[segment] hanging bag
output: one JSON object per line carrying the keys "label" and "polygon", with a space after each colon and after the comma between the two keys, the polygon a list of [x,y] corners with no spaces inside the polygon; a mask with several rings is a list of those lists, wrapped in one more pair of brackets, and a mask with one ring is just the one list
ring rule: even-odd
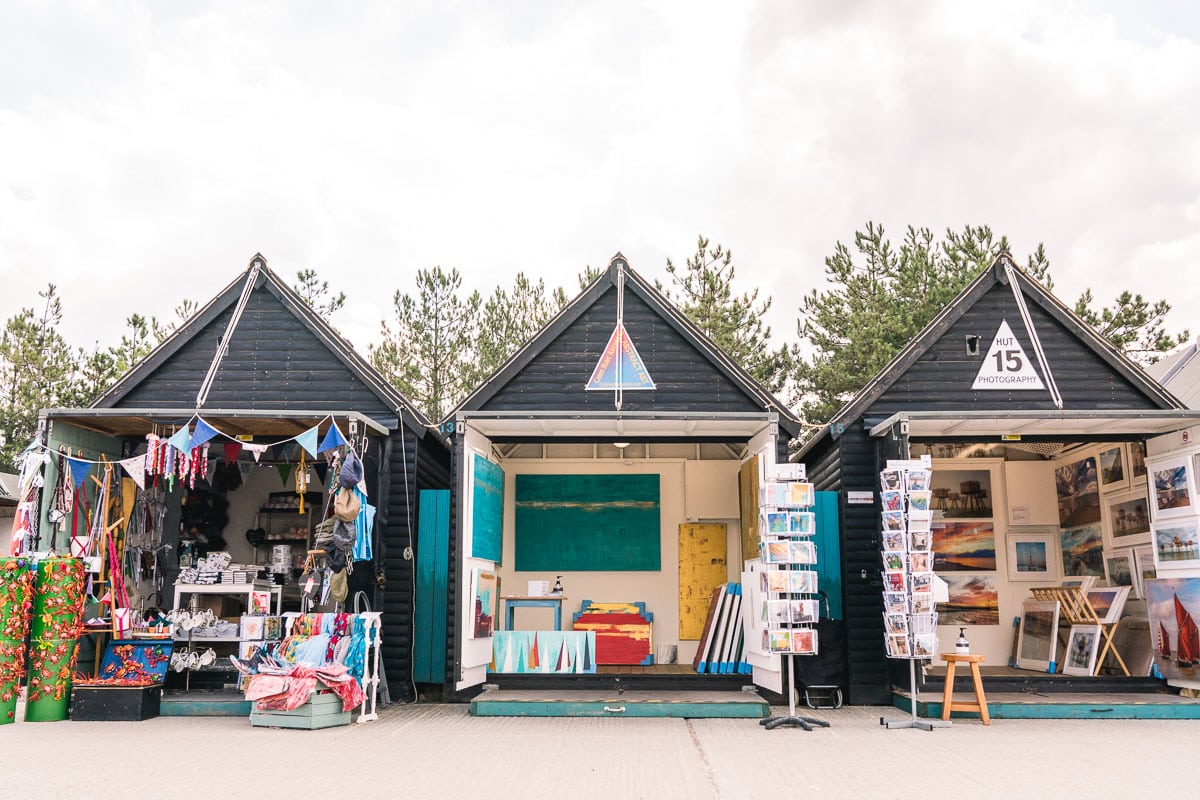
{"label": "hanging bag", "polygon": [[340,488],[337,494],[334,503],[334,513],[337,518],[345,522],[354,522],[361,510],[361,504],[356,493],[352,489],[346,488]]}

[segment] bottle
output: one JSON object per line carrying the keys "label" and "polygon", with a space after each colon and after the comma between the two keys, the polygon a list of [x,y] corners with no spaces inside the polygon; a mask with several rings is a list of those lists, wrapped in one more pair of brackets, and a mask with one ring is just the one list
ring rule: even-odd
{"label": "bottle", "polygon": [[561,595],[563,592],[563,586],[561,582],[561,576],[556,576],[556,580],[552,590],[552,594]]}
{"label": "bottle", "polygon": [[960,627],[960,634],[955,645],[955,653],[959,655],[966,655],[970,653],[969,647],[969,643],[965,635],[965,628]]}

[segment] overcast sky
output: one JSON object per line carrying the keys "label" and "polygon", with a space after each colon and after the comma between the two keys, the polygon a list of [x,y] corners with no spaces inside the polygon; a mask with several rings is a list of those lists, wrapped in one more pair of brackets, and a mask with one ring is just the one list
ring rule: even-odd
{"label": "overcast sky", "polygon": [[943,229],[981,223],[1009,236],[1019,260],[1043,241],[1060,296],[1069,301],[1090,285],[1104,301],[1125,287],[1175,304],[1170,326],[1200,332],[1200,16],[1192,2],[1065,3],[762,2],[253,3],[0,2],[0,317],[35,303],[48,280],[61,286],[67,336],[74,344],[113,343],[132,311],[165,316],[184,297],[205,302],[240,273],[258,250],[285,279],[310,266],[350,298],[333,321],[365,353],[397,289],[409,290],[417,268],[459,267],[468,286],[489,290],[521,269],[576,291],[575,274],[621,250],[645,276],[662,278],[665,259],[686,260],[700,232],[733,248],[742,284],[775,296],[775,334],[791,337],[802,294],[823,285],[823,259],[869,220],[881,221],[898,240],[907,224]]}

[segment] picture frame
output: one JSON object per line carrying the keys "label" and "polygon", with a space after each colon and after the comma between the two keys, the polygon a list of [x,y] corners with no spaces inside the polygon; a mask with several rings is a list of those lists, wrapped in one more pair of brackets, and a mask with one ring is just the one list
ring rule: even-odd
{"label": "picture frame", "polygon": [[1126,586],[1130,587],[1130,596],[1140,599],[1140,584],[1135,567],[1133,552],[1131,548],[1121,548],[1110,552],[1105,555],[1105,561],[1106,581],[1110,587]]}
{"label": "picture frame", "polygon": [[938,469],[933,471],[930,481],[931,500],[929,506],[931,511],[940,518],[948,519],[971,518],[989,518],[993,517],[992,500],[992,480],[991,471],[987,469]]}
{"label": "picture frame", "polygon": [[1097,458],[1092,454],[1067,463],[1060,463],[1055,470],[1055,480],[1060,526],[1065,529],[1076,528],[1101,521],[1100,497]]}
{"label": "picture frame", "polygon": [[1045,601],[1025,600],[1022,604],[1022,610],[1019,627],[1016,664],[1018,668],[1050,672],[1054,672],[1060,605],[1058,601]]}
{"label": "picture frame", "polygon": [[1057,579],[1058,570],[1055,555],[1057,551],[1057,534],[1050,532],[1031,533],[1010,533],[1006,535],[1007,572],[1009,581],[1024,582],[1038,581],[1048,585]]}
{"label": "picture frame", "polygon": [[1129,488],[1130,482],[1125,444],[1121,443],[1116,443],[1111,445],[1101,447],[1097,455],[1100,490],[1105,493]]}
{"label": "picture frame", "polygon": [[1146,446],[1144,441],[1139,440],[1137,441],[1132,441],[1128,443],[1129,462],[1131,480],[1147,476],[1146,455]]}
{"label": "picture frame", "polygon": [[1151,523],[1152,538],[1156,570],[1160,574],[1163,569],[1190,569],[1200,567],[1200,517],[1191,517]]}
{"label": "picture frame", "polygon": [[1131,588],[1130,586],[1103,587],[1096,586],[1084,591],[1085,596],[1098,616],[1100,623],[1105,624],[1114,624],[1119,621]]}
{"label": "picture frame", "polygon": [[1100,523],[1082,525],[1075,528],[1064,528],[1059,531],[1062,575],[1067,576],[1104,576],[1103,555],[1103,535]]}
{"label": "picture frame", "polygon": [[1065,577],[1060,581],[1059,586],[1068,588],[1072,587],[1086,590],[1094,586],[1098,580],[1098,576],[1094,575],[1075,576]]}
{"label": "picture frame", "polygon": [[1073,624],[1070,629],[1063,659],[1062,673],[1067,675],[1086,676],[1091,676],[1095,673],[1096,662],[1101,636],[1101,626],[1093,624]]}
{"label": "picture frame", "polygon": [[1196,515],[1196,487],[1193,464],[1191,457],[1176,457],[1147,464],[1150,484],[1150,508],[1153,521]]}
{"label": "picture frame", "polygon": [[1135,566],[1138,576],[1138,582],[1144,597],[1145,593],[1146,581],[1157,579],[1157,569],[1154,557],[1154,546],[1148,544],[1132,548]]}
{"label": "picture frame", "polygon": [[1151,520],[1149,501],[1145,490],[1140,487],[1129,491],[1111,494],[1105,497],[1106,529],[1113,544],[1130,545],[1144,541],[1149,541]]}

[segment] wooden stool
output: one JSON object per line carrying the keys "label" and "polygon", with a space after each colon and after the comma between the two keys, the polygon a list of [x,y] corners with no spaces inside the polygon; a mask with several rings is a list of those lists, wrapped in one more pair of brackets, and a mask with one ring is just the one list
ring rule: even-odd
{"label": "wooden stool", "polygon": [[[944,653],[939,657],[948,664],[945,679],[942,715],[942,720],[949,720],[952,711],[974,711],[978,712],[984,725],[990,725],[990,718],[978,664],[986,658],[980,654],[966,654]],[[976,702],[953,702],[953,696],[955,670],[958,663],[968,663],[973,681]]]}

